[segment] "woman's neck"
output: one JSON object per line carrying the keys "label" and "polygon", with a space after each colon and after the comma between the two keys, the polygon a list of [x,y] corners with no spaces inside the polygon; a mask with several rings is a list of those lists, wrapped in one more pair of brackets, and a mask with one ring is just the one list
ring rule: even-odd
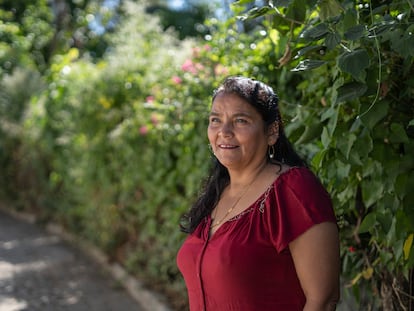
{"label": "woman's neck", "polygon": [[228,170],[230,178],[230,182],[228,186],[228,190],[233,191],[237,191],[245,188],[251,184],[255,180],[260,176],[268,165],[266,161],[249,169],[237,170]]}

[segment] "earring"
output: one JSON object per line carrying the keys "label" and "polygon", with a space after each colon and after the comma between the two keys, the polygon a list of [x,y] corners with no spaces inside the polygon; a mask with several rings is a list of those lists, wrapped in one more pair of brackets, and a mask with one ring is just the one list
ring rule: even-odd
{"label": "earring", "polygon": [[274,158],[275,152],[274,145],[270,145],[272,146],[269,146],[268,153],[269,158],[272,159]]}

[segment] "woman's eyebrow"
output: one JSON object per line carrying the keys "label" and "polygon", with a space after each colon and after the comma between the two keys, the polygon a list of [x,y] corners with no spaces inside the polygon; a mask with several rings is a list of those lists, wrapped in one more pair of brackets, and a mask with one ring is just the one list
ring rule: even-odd
{"label": "woman's eyebrow", "polygon": [[250,118],[252,116],[248,113],[242,112],[238,112],[240,113],[236,113],[232,116],[235,117],[246,117]]}
{"label": "woman's eyebrow", "polygon": [[[252,117],[251,114],[243,112],[238,112],[230,116],[235,117],[250,117],[248,118]],[[218,116],[222,114],[214,111],[211,111],[209,115],[212,116]]]}

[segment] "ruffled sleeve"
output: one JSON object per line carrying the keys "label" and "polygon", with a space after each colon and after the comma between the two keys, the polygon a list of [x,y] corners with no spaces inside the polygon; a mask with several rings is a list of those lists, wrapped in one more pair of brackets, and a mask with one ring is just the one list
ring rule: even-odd
{"label": "ruffled sleeve", "polygon": [[331,200],[329,195],[314,174],[308,168],[293,168],[282,174],[273,184],[274,189],[269,195],[265,203],[267,222],[272,243],[278,252],[283,251],[288,245],[291,242],[314,225],[324,222],[332,222],[336,223],[336,218],[333,209]]}

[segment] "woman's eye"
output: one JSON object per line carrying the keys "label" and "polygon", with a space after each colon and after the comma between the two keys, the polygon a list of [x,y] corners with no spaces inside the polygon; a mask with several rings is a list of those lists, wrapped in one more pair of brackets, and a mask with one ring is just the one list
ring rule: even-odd
{"label": "woman's eye", "polygon": [[220,119],[214,117],[210,118],[209,122],[211,123],[215,123],[220,121],[218,120]]}
{"label": "woman's eye", "polygon": [[239,118],[235,120],[237,121],[235,122],[240,123],[247,123],[247,120]]}

